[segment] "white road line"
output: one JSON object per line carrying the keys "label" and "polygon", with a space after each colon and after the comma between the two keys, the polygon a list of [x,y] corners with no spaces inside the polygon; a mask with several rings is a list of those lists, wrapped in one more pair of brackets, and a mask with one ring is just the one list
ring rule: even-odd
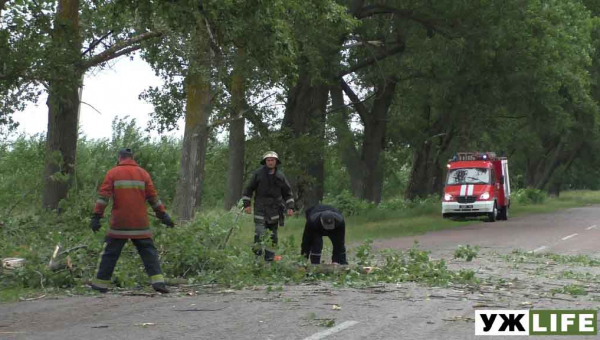
{"label": "white road line", "polygon": [[572,234],[562,238],[563,241],[576,236],[579,234],[576,233],[574,234]]}
{"label": "white road line", "polygon": [[540,247],[535,249],[529,252],[534,253],[535,253],[540,251],[546,249],[546,246],[542,246]]}
{"label": "white road line", "polygon": [[330,335],[343,330],[359,323],[360,322],[354,321],[347,321],[337,326],[331,328],[327,330],[314,334],[313,335],[306,338],[303,340],[319,340],[324,338]]}
{"label": "white road line", "polygon": [[588,230],[589,230],[597,228],[597,225],[593,225],[587,228],[585,229]]}

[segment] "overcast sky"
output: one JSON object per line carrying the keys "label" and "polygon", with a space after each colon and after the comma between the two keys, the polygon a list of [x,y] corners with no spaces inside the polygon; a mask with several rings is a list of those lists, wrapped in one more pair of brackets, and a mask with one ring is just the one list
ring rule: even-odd
{"label": "overcast sky", "polygon": [[[81,104],[80,125],[83,132],[89,139],[111,138],[111,123],[114,117],[126,117],[135,118],[138,126],[146,128],[149,118],[148,113],[153,112],[153,105],[138,99],[139,94],[150,86],[158,86],[162,84],[162,80],[156,76],[148,64],[136,56],[132,62],[128,57],[122,57],[112,63],[112,68],[100,71],[86,73],[81,101],[90,105]],[[36,105],[30,104],[25,111],[14,114],[14,119],[21,124],[16,132],[29,134],[46,133],[48,121],[48,109],[46,105],[46,96],[44,95]],[[180,130],[168,134],[172,136],[183,137],[183,125],[180,121]],[[155,131],[152,136],[158,136]],[[93,106],[96,110],[89,106]]]}
{"label": "overcast sky", "polygon": [[[145,129],[149,120],[149,113],[153,111],[153,106],[137,98],[140,94],[150,86],[162,86],[162,80],[156,76],[150,66],[140,58],[135,56],[133,61],[126,57],[122,57],[113,62],[111,67],[102,71],[98,70],[87,73],[84,82],[80,119],[80,127],[85,136],[89,139],[110,138],[112,134],[111,124],[114,118],[129,116],[129,119],[136,119],[136,123],[140,128]],[[47,96],[43,95],[37,105],[31,104],[22,112],[15,113],[13,117],[20,125],[15,133],[8,138],[13,139],[19,134],[33,135],[39,133],[46,134],[48,121],[48,109],[46,105]],[[183,138],[184,119],[179,120],[179,129],[163,135]],[[262,98],[256,99],[262,105],[278,106],[283,111],[282,103],[275,103],[275,97],[271,97],[268,101],[262,103]],[[352,129],[362,130],[362,125],[353,120]],[[154,130],[150,136],[157,137],[158,133]],[[358,95],[364,95],[357,88]],[[223,135],[223,139],[227,138]]]}

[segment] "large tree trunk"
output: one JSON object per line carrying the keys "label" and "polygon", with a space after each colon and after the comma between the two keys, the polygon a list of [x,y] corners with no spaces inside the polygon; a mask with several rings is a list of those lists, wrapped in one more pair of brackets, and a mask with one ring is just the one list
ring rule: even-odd
{"label": "large tree trunk", "polygon": [[186,221],[192,220],[196,209],[200,204],[205,166],[205,161],[208,139],[208,119],[212,109],[212,101],[210,68],[212,61],[210,54],[207,37],[203,30],[198,30],[196,42],[192,45],[197,49],[186,78],[186,107],[185,128],[181,159],[174,206],[179,219]]}
{"label": "large tree trunk", "polygon": [[[585,139],[584,137],[582,141],[569,143],[562,140],[553,152],[553,156],[546,161],[542,161],[543,166],[538,168],[535,184],[534,183],[533,187],[540,190],[546,190],[554,177],[555,182],[561,183],[560,177],[569,169],[580,152],[583,148]],[[573,148],[567,148],[566,144],[572,144]],[[558,170],[563,167],[562,171]]]}
{"label": "large tree trunk", "polygon": [[556,169],[560,166],[561,162],[561,155],[565,144],[561,141],[552,151],[547,154],[552,156],[550,156],[538,163],[535,179],[534,187],[541,190],[546,189],[546,185],[547,185]]}
{"label": "large tree trunk", "polygon": [[441,159],[441,156],[447,151],[448,145],[445,147],[439,147],[437,152],[434,154],[436,155],[433,161],[433,164],[436,165],[432,170],[433,178],[431,182],[432,186],[429,190],[430,194],[436,194],[441,197],[443,195],[446,178],[445,177],[445,172],[447,159]]}
{"label": "large tree trunk", "polygon": [[552,177],[555,171],[561,164],[561,160],[565,143],[559,137],[552,140],[547,140],[544,144],[543,152],[534,153],[533,156],[529,156],[526,163],[527,164],[525,176],[525,181],[526,187],[544,190]]}
{"label": "large tree trunk", "polygon": [[409,177],[409,181],[406,189],[405,196],[406,199],[413,200],[419,197],[423,197],[427,195],[427,188],[429,179],[429,173],[431,166],[429,163],[430,144],[426,141],[419,145],[412,146],[412,162],[411,171]]}
{"label": "large tree trunk", "polygon": [[[243,188],[245,141],[245,121],[242,115],[244,110],[245,97],[244,78],[242,70],[239,65],[235,66],[231,89],[232,103],[231,121],[229,135],[229,154],[228,171],[227,188],[225,196],[225,210],[229,210],[237,204],[241,197]],[[239,47],[237,51],[239,59],[243,58],[244,54],[243,48]]]}
{"label": "large tree trunk", "polygon": [[312,84],[311,77],[302,71],[298,83],[291,89],[288,95],[285,114],[282,126],[290,130],[293,138],[307,137],[311,144],[310,150],[299,150],[291,148],[289,151],[296,162],[302,165],[304,175],[289,179],[299,199],[297,203],[307,207],[314,205],[322,201],[324,193],[324,163],[323,158],[324,148],[325,114],[329,90],[328,86],[324,84]]}
{"label": "large tree trunk", "polygon": [[549,194],[555,197],[559,197],[563,182],[565,174],[568,174],[575,161],[576,158],[581,157],[580,152],[584,149],[582,144],[577,151],[571,153],[566,162],[567,163],[562,165],[560,170],[558,172],[560,173],[553,175],[553,180],[549,185]]}
{"label": "large tree trunk", "polygon": [[440,158],[448,148],[443,148],[443,144],[428,140],[413,148],[412,165],[409,180],[405,194],[405,198],[411,200],[418,198],[423,198],[435,194],[442,194],[444,182],[443,159]]}
{"label": "large tree trunk", "polygon": [[[336,123],[336,130],[345,150],[342,158],[347,168],[353,168],[349,171],[353,188],[353,193],[359,198],[378,204],[382,198],[384,175],[384,161],[382,155],[385,148],[385,136],[389,111],[395,92],[396,82],[392,80],[381,80],[375,89],[376,95],[370,112],[354,92],[342,79],[340,84],[353,103],[363,123],[364,128],[360,159],[353,143],[351,133],[348,129],[346,120],[340,123]],[[343,100],[337,90],[332,89],[332,102],[335,108],[343,107]]]}
{"label": "large tree trunk", "polygon": [[9,1],[7,0],[0,0],[0,25],[2,22],[2,12],[5,8],[5,4]]}
{"label": "large tree trunk", "polygon": [[534,157],[530,157],[526,160],[525,181],[525,187],[529,188],[533,188],[535,185],[535,181],[536,173],[535,169],[537,168],[537,164],[541,161],[538,159],[531,159]]}
{"label": "large tree trunk", "polygon": [[367,171],[364,176],[365,190],[363,199],[379,204],[382,198],[384,175],[384,158],[381,156],[385,148],[385,136],[389,110],[395,93],[396,82],[382,80],[376,90],[377,95],[374,102],[371,112],[366,118],[364,125],[364,138],[362,152],[362,159],[366,167]]}
{"label": "large tree trunk", "polygon": [[441,116],[432,118],[432,108],[427,104],[424,109],[424,116],[429,121],[434,120],[433,124],[427,129],[428,136],[421,142],[413,147],[412,164],[409,180],[405,194],[405,198],[411,200],[421,197],[426,197],[433,194],[442,194],[445,179],[443,175],[445,162],[442,158],[448,149],[454,136],[454,128],[450,116],[450,110],[441,109]]}
{"label": "large tree trunk", "polygon": [[343,89],[338,85],[333,85],[330,90],[332,103],[332,112],[328,118],[328,122],[334,129],[338,143],[337,144],[341,157],[343,163],[350,178],[351,186],[351,193],[356,197],[365,197],[365,187],[363,175],[367,172],[366,165],[362,162],[360,153],[356,150],[354,135],[349,126],[349,116],[347,108],[344,101]]}
{"label": "large tree trunk", "polygon": [[59,64],[54,67],[50,78],[47,104],[49,109],[48,114],[48,124],[44,178],[45,184],[43,198],[43,205],[48,209],[58,209],[60,201],[66,197],[74,174],[78,131],[78,113],[80,100],[79,93],[83,71],[78,68],[81,59],[80,54],[82,44],[79,32],[79,0],[59,0],[52,38],[52,52],[58,54]]}

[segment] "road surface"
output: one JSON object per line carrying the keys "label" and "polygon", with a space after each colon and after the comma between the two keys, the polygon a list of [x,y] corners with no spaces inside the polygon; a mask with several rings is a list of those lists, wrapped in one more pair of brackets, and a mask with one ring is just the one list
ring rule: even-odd
{"label": "road surface", "polygon": [[[539,254],[588,255],[600,261],[600,206],[590,206],[541,215],[530,215],[492,223],[485,222],[418,236],[377,241],[373,244],[375,248],[408,249],[416,239],[422,248],[431,250],[433,258],[440,257],[449,259],[448,264],[451,269],[465,268],[474,270],[479,278],[495,283],[482,285],[476,289],[455,285],[445,288],[427,287],[413,283],[378,285],[364,289],[336,288],[328,284],[287,286],[281,291],[268,291],[263,287],[238,291],[205,287],[187,287],[167,296],[130,296],[113,293],[99,295],[45,299],[0,305],[0,339],[296,339],[300,340],[339,339],[474,339],[475,309],[597,309],[600,301],[600,266],[568,257],[546,257]],[[458,245],[480,246],[479,255],[470,263],[452,256]],[[585,295],[572,295],[564,288],[571,284],[583,288]],[[598,338],[581,336],[571,337],[561,336],[556,339],[587,339]]]}

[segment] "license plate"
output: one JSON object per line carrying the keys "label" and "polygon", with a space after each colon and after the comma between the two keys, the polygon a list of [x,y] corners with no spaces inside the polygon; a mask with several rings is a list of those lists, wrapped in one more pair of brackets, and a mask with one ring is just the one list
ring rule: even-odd
{"label": "license plate", "polygon": [[460,205],[459,208],[462,209],[469,209],[473,208],[473,205]]}

